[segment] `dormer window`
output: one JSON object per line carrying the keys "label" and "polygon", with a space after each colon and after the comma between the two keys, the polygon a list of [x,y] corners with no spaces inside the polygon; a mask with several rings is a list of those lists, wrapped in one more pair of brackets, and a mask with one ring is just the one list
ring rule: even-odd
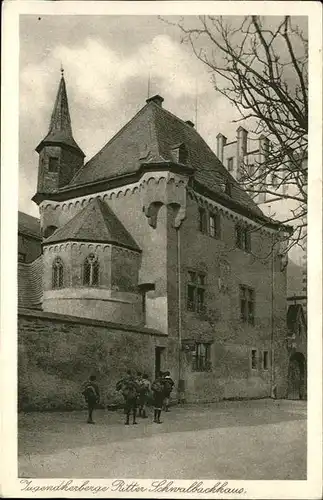
{"label": "dormer window", "polygon": [[48,170],[50,172],[58,172],[59,162],[59,158],[57,157],[49,157]]}
{"label": "dormer window", "polygon": [[87,286],[98,286],[99,284],[99,264],[97,256],[93,254],[90,254],[86,259],[84,263],[83,284]]}
{"label": "dormer window", "polygon": [[174,159],[176,163],[186,164],[187,162],[188,156],[188,152],[186,147],[184,143],[181,143],[172,148],[172,151]]}

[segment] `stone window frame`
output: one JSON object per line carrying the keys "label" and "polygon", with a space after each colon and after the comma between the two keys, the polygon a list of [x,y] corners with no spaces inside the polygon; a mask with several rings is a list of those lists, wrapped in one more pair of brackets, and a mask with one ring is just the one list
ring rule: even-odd
{"label": "stone window frame", "polygon": [[[209,211],[208,216],[208,235],[213,238],[216,239],[220,239],[221,237],[221,217],[219,212],[213,212]],[[214,232],[212,235],[211,226],[211,219],[214,219]]]}
{"label": "stone window frame", "polygon": [[[199,231],[203,234],[207,235],[215,239],[221,239],[221,214],[216,210],[209,210],[202,206],[198,206],[198,223]],[[211,218],[214,219],[214,232],[212,231]]]}
{"label": "stone window frame", "polygon": [[239,294],[240,316],[240,321],[243,323],[247,323],[254,326],[255,320],[255,289],[249,286],[240,283],[239,288]]}
{"label": "stone window frame", "polygon": [[[258,348],[252,347],[250,350],[250,367],[252,371],[257,371],[259,366],[259,352]],[[255,353],[254,355],[252,354]]]}
{"label": "stone window frame", "polygon": [[64,287],[64,265],[62,260],[60,257],[56,257],[53,262],[52,265],[52,289],[59,289]]}
{"label": "stone window frame", "polygon": [[244,224],[242,224],[238,222],[235,226],[235,241],[236,247],[243,251],[247,253],[251,253],[252,249],[252,244],[251,233],[248,227]]}
{"label": "stone window frame", "polygon": [[[262,369],[265,371],[269,371],[270,365],[270,360],[269,351],[268,349],[264,349],[262,352]],[[266,354],[267,356],[264,355]],[[265,361],[266,359],[266,363]]]}
{"label": "stone window frame", "polygon": [[98,257],[95,253],[91,252],[86,257],[83,262],[83,277],[82,281],[84,286],[91,287],[98,287],[100,284],[100,263]]}
{"label": "stone window frame", "polygon": [[201,206],[199,207],[198,208],[198,218],[199,232],[201,232],[203,234],[207,234],[208,232],[208,216],[206,208]]}
{"label": "stone window frame", "polygon": [[59,170],[59,157],[57,156],[49,156],[48,161],[48,172],[53,173],[57,173]]}
{"label": "stone window frame", "polygon": [[207,285],[206,272],[196,269],[189,268],[187,271],[186,301],[186,309],[191,312],[194,312],[200,315],[206,313],[206,293]]}
{"label": "stone window frame", "polygon": [[[202,372],[211,371],[211,354],[212,342],[195,342],[195,349],[192,353],[192,371],[197,372]],[[204,348],[204,354],[202,351]]]}

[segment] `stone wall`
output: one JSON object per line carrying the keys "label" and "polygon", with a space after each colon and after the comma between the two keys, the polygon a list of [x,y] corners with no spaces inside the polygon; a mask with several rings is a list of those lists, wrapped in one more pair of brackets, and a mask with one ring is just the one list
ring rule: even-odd
{"label": "stone wall", "polygon": [[152,330],[124,327],[110,323],[38,311],[20,310],[18,316],[18,401],[20,410],[76,409],[85,406],[80,390],[81,384],[92,374],[96,374],[102,392],[101,402],[104,407],[121,402],[120,394],[115,391],[116,382],[128,368],[147,372],[151,379],[154,375],[155,346],[165,346],[164,336]]}

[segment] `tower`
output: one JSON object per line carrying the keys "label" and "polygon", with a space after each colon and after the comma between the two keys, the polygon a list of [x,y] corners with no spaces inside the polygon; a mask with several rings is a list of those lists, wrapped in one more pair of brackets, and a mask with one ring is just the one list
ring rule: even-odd
{"label": "tower", "polygon": [[85,155],[76,142],[73,137],[71,122],[69,111],[67,95],[63,69],[61,69],[61,77],[57,94],[50,122],[49,130],[46,136],[35,149],[39,154],[38,180],[37,189],[37,195],[52,193],[69,183],[77,171],[83,166]]}

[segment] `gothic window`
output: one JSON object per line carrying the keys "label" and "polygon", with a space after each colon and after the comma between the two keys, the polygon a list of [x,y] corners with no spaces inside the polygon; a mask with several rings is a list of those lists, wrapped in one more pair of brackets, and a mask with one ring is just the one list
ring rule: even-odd
{"label": "gothic window", "polygon": [[52,287],[53,289],[58,288],[62,288],[63,286],[63,278],[64,272],[63,263],[61,259],[60,258],[56,258],[53,263],[52,270]]}
{"label": "gothic window", "polygon": [[187,297],[187,309],[201,314],[205,312],[206,306],[206,279],[205,274],[200,273],[193,271],[188,272]]}
{"label": "gothic window", "polygon": [[221,261],[220,264],[220,269],[219,286],[219,290],[223,293],[227,293],[229,290],[229,285],[231,269],[229,263],[225,261]]}
{"label": "gothic window", "polygon": [[247,252],[251,252],[251,235],[249,231],[246,227],[245,227],[238,224],[236,226],[236,246],[241,249]]}
{"label": "gothic window", "polygon": [[201,207],[199,209],[199,231],[205,234],[207,231],[207,213],[205,209]]}
{"label": "gothic window", "polygon": [[209,235],[214,238],[220,238],[220,214],[209,214]]}
{"label": "gothic window", "polygon": [[251,368],[252,370],[256,370],[258,365],[258,360],[257,351],[256,349],[252,349],[251,352]]}
{"label": "gothic window", "polygon": [[263,370],[266,370],[267,371],[269,367],[269,352],[270,351],[267,350],[263,351]]}
{"label": "gothic window", "polygon": [[253,289],[240,284],[240,318],[242,322],[248,323],[254,325],[255,305],[255,294]]}
{"label": "gothic window", "polygon": [[58,172],[59,160],[57,157],[49,157],[48,171],[51,172]]}
{"label": "gothic window", "polygon": [[83,284],[89,286],[98,286],[99,284],[99,264],[97,256],[93,254],[90,254],[86,259],[84,263],[83,280]]}

